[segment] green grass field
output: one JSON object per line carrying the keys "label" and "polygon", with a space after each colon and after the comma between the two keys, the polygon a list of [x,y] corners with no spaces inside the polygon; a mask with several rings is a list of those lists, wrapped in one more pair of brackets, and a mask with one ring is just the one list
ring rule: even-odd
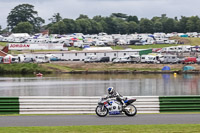
{"label": "green grass field", "polygon": [[41,66],[40,64],[30,63],[14,63],[12,64],[0,64],[0,74],[34,74],[35,71],[35,73],[40,72],[45,73],[49,73],[51,72],[42,67]]}
{"label": "green grass field", "polygon": [[66,126],[46,127],[0,127],[0,133],[69,133],[67,132],[72,133],[199,133],[200,131],[200,124],[176,124],[172,125],[112,125],[92,126]]}

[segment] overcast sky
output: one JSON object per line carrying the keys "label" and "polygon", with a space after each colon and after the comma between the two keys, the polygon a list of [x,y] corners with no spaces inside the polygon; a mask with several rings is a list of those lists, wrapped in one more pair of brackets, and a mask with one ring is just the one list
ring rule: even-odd
{"label": "overcast sky", "polygon": [[197,15],[200,16],[200,0],[0,0],[0,24],[4,29],[7,24],[7,17],[9,13],[14,7],[18,5],[27,3],[33,5],[35,10],[38,11],[38,16],[42,17],[48,24],[48,18],[51,18],[54,13],[60,13],[63,18],[70,18],[75,19],[81,14],[87,15],[91,18],[96,15],[108,16],[112,13],[124,13],[130,15],[135,15],[141,18],[148,18],[150,19],[155,16],[159,16],[162,14],[167,14],[168,17],[173,17],[177,16],[179,19],[181,15],[182,16],[193,16]]}

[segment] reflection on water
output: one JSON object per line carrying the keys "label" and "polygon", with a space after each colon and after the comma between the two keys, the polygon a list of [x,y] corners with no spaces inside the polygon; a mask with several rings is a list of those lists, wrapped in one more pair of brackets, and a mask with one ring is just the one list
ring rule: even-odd
{"label": "reflection on water", "polygon": [[99,96],[103,95],[107,93],[106,88],[112,85],[117,91],[123,95],[130,96],[151,96],[174,95],[200,95],[200,75],[194,75],[190,74],[178,75],[175,78],[173,74],[104,74],[91,74],[87,75],[83,74],[66,74],[64,75],[51,75],[47,77],[19,77],[21,76],[13,77],[0,77],[0,96]]}

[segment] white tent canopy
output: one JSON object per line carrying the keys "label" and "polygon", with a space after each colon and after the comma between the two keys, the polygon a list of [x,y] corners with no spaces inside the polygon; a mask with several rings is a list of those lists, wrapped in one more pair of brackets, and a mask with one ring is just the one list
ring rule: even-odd
{"label": "white tent canopy", "polygon": [[29,38],[31,36],[27,33],[14,33],[12,34],[8,37],[15,38]]}
{"label": "white tent canopy", "polygon": [[84,51],[110,51],[114,50],[110,47],[89,47],[91,48],[86,48],[82,50]]}

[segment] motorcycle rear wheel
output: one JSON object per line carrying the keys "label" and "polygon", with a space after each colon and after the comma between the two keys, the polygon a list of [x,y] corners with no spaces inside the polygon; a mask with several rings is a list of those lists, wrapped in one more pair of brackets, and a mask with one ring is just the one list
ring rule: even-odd
{"label": "motorcycle rear wheel", "polygon": [[128,116],[135,116],[137,114],[137,110],[135,106],[131,104],[127,106],[126,106],[124,110],[124,113]]}
{"label": "motorcycle rear wheel", "polygon": [[100,117],[104,117],[107,116],[108,112],[108,110],[105,106],[103,110],[102,111],[102,106],[97,106],[95,110],[96,114]]}

